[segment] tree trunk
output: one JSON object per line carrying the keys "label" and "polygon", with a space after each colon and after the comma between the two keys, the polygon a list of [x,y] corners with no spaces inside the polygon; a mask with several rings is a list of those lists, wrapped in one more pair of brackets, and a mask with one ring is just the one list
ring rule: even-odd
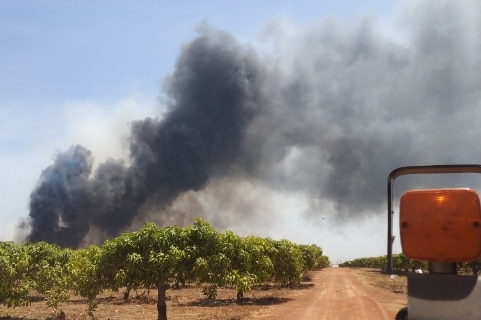
{"label": "tree trunk", "polygon": [[237,292],[237,298],[236,302],[237,304],[241,304],[243,299],[243,291],[239,290]]}
{"label": "tree trunk", "polygon": [[126,291],[124,293],[123,297],[126,302],[129,298],[129,296],[131,289],[131,287],[129,286],[127,286]]}
{"label": "tree trunk", "polygon": [[167,316],[166,297],[166,290],[167,288],[164,282],[163,280],[159,281],[157,285],[158,295],[157,307],[158,313],[158,320],[167,320]]}

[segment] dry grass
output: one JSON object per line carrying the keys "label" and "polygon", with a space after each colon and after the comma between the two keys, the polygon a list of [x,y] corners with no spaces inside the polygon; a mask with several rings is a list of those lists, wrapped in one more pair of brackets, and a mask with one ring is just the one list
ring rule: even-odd
{"label": "dry grass", "polygon": [[359,275],[361,280],[367,285],[384,289],[384,290],[396,293],[403,294],[407,294],[407,278],[405,273],[399,272],[393,275],[387,274],[382,272],[377,269],[354,269],[357,274]]}

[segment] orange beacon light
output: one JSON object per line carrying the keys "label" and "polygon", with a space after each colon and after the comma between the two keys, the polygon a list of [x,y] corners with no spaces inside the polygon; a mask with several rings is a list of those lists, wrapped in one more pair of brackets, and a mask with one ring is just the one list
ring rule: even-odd
{"label": "orange beacon light", "polygon": [[[481,275],[458,274],[458,263],[474,261],[481,257],[481,209],[480,200],[476,192],[468,188],[441,188],[436,189],[410,190],[403,193],[399,199],[399,233],[403,255],[412,260],[427,261],[427,273],[407,273],[407,307],[401,308],[394,319],[399,320],[451,320],[455,319],[472,320],[481,320]],[[393,273],[392,244],[393,240],[392,225],[394,213],[393,206],[393,185],[396,178],[407,175],[446,174],[481,174],[481,164],[450,164],[446,165],[410,166],[396,168],[389,173],[387,181],[387,204],[388,222],[387,243],[388,247],[386,272]]]}
{"label": "orange beacon light", "polygon": [[400,199],[399,224],[402,250],[406,257],[415,260],[425,260],[435,262],[464,262],[476,260],[481,256],[481,209],[479,197],[476,192],[470,189],[457,189],[436,189],[414,190],[405,192]]}

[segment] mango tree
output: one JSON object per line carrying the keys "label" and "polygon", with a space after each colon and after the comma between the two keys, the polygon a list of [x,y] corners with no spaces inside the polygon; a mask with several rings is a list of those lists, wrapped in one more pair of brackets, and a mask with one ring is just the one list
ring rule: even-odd
{"label": "mango tree", "polygon": [[241,303],[244,293],[250,291],[255,284],[265,280],[269,277],[273,269],[272,263],[269,257],[270,242],[254,237],[241,238],[230,231],[220,233],[213,229],[209,224],[200,219],[195,222],[194,226],[193,238],[198,247],[198,257],[195,264],[195,273],[199,284],[205,283],[209,284],[203,289],[203,293],[210,299],[215,299],[217,294],[217,287],[234,286],[237,291],[237,302]]}
{"label": "mango tree", "polygon": [[30,263],[30,257],[28,253],[28,249],[26,245],[18,245],[12,242],[1,242],[0,247],[0,299],[7,307],[14,307],[23,305],[27,305],[30,303],[28,295],[32,285],[28,275],[28,271]]}
{"label": "mango tree", "polygon": [[73,254],[73,250],[65,248],[61,248],[57,245],[44,242],[25,244],[29,257],[29,264],[27,276],[30,280],[31,288],[46,297],[46,302],[47,306],[56,310],[61,303],[69,300],[70,291],[72,284],[72,270],[70,267],[69,262]]}
{"label": "mango tree", "polygon": [[302,274],[304,269],[302,254],[299,246],[286,239],[276,241],[271,239],[272,246],[273,248],[271,252],[271,260],[273,263],[273,274],[274,280],[282,286],[290,286],[300,283]]}
{"label": "mango tree", "polygon": [[72,277],[72,288],[75,294],[85,298],[87,298],[88,304],[87,313],[92,317],[96,307],[95,297],[105,289],[105,284],[103,276],[100,273],[100,262],[102,254],[102,250],[97,246],[93,245],[84,249],[78,249],[73,252],[68,264]]}
{"label": "mango tree", "polygon": [[321,267],[322,259],[322,248],[314,244],[310,244],[312,245],[298,245],[298,246],[301,251],[302,257],[303,259],[304,271],[316,269]]}
{"label": "mango tree", "polygon": [[22,305],[26,305],[30,303],[29,294],[32,290],[46,297],[46,302],[47,306],[56,310],[59,304],[69,299],[69,292],[72,285],[70,268],[67,266],[73,250],[67,249],[63,249],[53,244],[49,244],[45,242],[16,244],[12,242],[2,242],[0,245],[0,298],[7,307],[14,307]]}
{"label": "mango tree", "polygon": [[271,275],[273,271],[273,264],[269,255],[272,251],[272,247],[269,241],[255,236],[249,236],[244,238],[240,238],[240,247],[239,254],[234,253],[233,266],[235,274],[234,280],[235,278],[234,284],[237,290],[237,302],[240,303],[244,294],[252,289],[253,285],[261,283],[267,280]]}
{"label": "mango tree", "polygon": [[217,295],[217,287],[226,285],[227,271],[230,266],[230,262],[227,256],[222,252],[220,242],[220,234],[209,224],[202,219],[196,219],[190,234],[191,243],[195,244],[197,258],[196,257],[193,269],[196,281],[200,285],[203,283],[208,283],[207,287],[203,288],[202,292],[209,299],[215,299]]}
{"label": "mango tree", "polygon": [[[106,286],[114,290],[124,286],[136,289],[140,286],[149,287],[156,286],[158,295],[157,300],[158,320],[167,320],[166,297],[166,291],[169,286],[170,282],[177,283],[178,277],[187,278],[192,277],[185,266],[195,259],[191,256],[194,251],[188,240],[188,229],[176,227],[157,228],[153,223],[148,223],[139,232],[126,233],[112,240],[106,241],[102,247],[102,255],[99,266],[101,275],[105,280]],[[177,272],[182,269],[182,273]]]}
{"label": "mango tree", "polygon": [[322,255],[324,256],[321,256],[319,263],[319,267],[321,268],[325,268],[330,266],[331,264],[330,260],[328,256]]}

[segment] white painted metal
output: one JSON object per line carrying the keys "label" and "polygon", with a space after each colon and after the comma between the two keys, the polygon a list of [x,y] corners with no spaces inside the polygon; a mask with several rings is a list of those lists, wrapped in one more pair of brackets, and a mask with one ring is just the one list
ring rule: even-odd
{"label": "white painted metal", "polygon": [[475,320],[481,320],[481,281],[479,277],[471,276],[449,275],[421,274],[413,274],[408,277],[408,302],[409,320]]}

